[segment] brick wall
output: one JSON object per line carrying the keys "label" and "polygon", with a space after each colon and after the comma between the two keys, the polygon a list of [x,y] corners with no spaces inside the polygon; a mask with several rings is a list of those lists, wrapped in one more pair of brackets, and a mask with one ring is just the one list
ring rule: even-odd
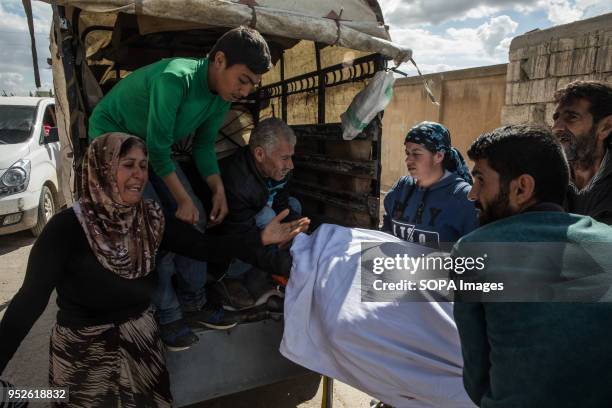
{"label": "brick wall", "polygon": [[505,104],[502,110],[501,120],[503,124],[513,124],[531,122],[551,124],[555,106],[553,99],[555,91],[576,80],[602,80],[612,83],[612,13],[593,18],[544,30],[539,30],[516,37],[511,44],[509,54],[509,62],[507,70]]}

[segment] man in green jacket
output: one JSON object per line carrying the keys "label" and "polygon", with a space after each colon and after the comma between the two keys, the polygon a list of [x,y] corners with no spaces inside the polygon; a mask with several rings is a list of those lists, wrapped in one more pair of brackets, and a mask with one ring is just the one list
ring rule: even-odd
{"label": "man in green jacket", "polygon": [[468,150],[468,155],[475,163],[473,170],[474,183],[469,196],[479,206],[481,227],[460,239],[452,250],[455,257],[485,257],[484,270],[454,274],[456,285],[504,283],[503,290],[495,291],[459,290],[454,307],[454,315],[460,337],[464,361],[463,378],[466,391],[476,405],[487,408],[562,408],[609,406],[612,399],[611,347],[612,327],[612,306],[610,302],[612,281],[612,228],[587,216],[566,213],[561,206],[569,183],[569,167],[561,146],[547,129],[526,125],[504,127],[479,137]]}
{"label": "man in green jacket", "polygon": [[[203,230],[207,222],[209,226],[220,224],[228,212],[226,197],[216,158],[215,140],[231,103],[246,97],[260,81],[262,75],[271,68],[271,58],[267,43],[257,31],[240,26],[222,35],[205,59],[174,58],[162,60],[138,69],[120,81],[96,106],[89,121],[89,138],[92,139],[108,132],[123,132],[135,135],[145,140],[148,151],[151,172],[150,179],[154,192],[147,186],[148,196],[159,200],[167,215],[174,216]],[[222,311],[203,308],[205,301],[206,264],[169,254],[158,263],[159,282],[155,300],[163,339],[170,349],[180,350],[188,347],[198,339],[182,321],[182,311],[189,312],[192,318],[212,328],[224,329],[235,325],[235,321],[229,321]],[[195,132],[192,155],[196,166],[212,193],[212,208],[207,221],[202,206],[181,169],[171,158],[171,145]],[[178,294],[173,290],[171,278],[175,271],[179,274]]]}

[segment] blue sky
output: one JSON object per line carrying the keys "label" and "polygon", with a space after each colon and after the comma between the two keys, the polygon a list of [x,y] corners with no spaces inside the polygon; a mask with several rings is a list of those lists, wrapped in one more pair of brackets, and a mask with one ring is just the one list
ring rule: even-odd
{"label": "blue sky", "polygon": [[[2,53],[0,59],[0,92],[13,93],[17,95],[27,95],[30,91],[35,90],[29,34],[21,0],[0,0],[0,49]],[[51,8],[48,4],[37,1],[32,2],[37,45],[38,58],[42,85],[41,89],[48,90],[52,88],[52,75],[46,60],[50,58],[49,47],[49,34],[51,22]]]}
{"label": "blue sky", "polygon": [[[379,0],[393,40],[413,49],[416,62],[424,73],[438,72],[507,62],[509,44],[513,37],[538,28],[543,29],[553,26],[612,12],[612,1],[594,0]],[[0,92],[24,95],[35,89],[26,19],[21,0],[1,0],[0,5],[0,48],[3,52],[0,61]],[[33,5],[42,89],[47,90],[52,87],[52,75],[46,61],[50,56],[48,40],[51,20],[51,8],[48,4],[34,0]],[[402,66],[404,70],[411,74],[415,72],[411,66]]]}
{"label": "blue sky", "polygon": [[[543,29],[607,13],[612,12],[612,2],[595,0],[381,0],[380,3],[393,40],[413,49],[416,62],[424,73],[438,72],[508,62],[508,48],[513,37],[535,29]],[[403,69],[411,74],[416,73],[412,66],[403,65]]]}

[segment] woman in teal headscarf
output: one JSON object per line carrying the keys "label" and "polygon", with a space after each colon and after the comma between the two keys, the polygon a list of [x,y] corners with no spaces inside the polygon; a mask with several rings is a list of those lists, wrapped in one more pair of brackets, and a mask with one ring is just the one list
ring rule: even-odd
{"label": "woman in teal headscarf", "polygon": [[402,177],[387,194],[384,200],[385,211],[383,229],[402,239],[432,247],[440,247],[441,243],[450,243],[454,242],[477,227],[477,211],[473,202],[468,200],[467,195],[471,188],[472,180],[465,162],[459,151],[451,145],[450,133],[443,125],[433,122],[423,122],[410,129],[405,139],[406,165],[410,175]]}

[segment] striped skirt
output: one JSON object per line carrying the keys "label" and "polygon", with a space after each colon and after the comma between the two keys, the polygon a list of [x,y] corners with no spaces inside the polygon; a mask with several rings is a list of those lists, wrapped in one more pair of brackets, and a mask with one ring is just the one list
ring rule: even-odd
{"label": "striped skirt", "polygon": [[59,407],[169,407],[172,402],[168,374],[158,327],[152,312],[148,310],[139,317],[120,324],[108,324],[75,329],[57,325],[53,329],[50,342],[50,383],[52,387],[68,387],[69,403],[57,403]]}

